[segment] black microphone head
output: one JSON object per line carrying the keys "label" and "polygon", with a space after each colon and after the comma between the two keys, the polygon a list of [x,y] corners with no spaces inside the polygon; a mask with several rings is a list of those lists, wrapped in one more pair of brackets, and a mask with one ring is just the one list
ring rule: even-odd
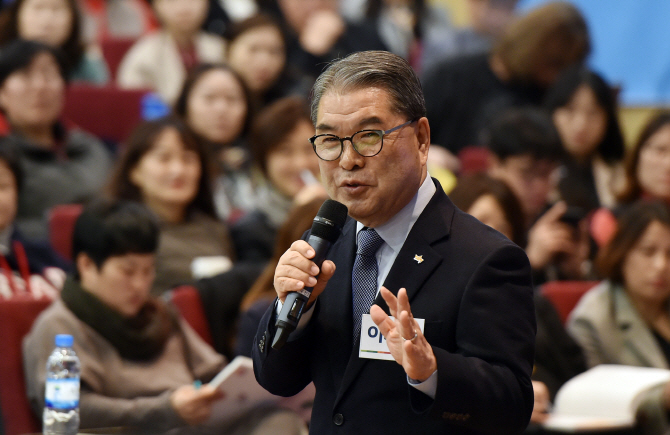
{"label": "black microphone head", "polygon": [[318,237],[333,243],[336,241],[346,220],[348,211],[347,207],[343,204],[334,200],[328,199],[322,205],[313,222],[311,230],[311,234]]}

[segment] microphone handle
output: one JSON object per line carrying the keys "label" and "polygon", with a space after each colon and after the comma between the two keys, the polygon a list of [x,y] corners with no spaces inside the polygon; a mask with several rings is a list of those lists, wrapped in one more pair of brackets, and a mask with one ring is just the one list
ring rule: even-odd
{"label": "microphone handle", "polygon": [[[303,310],[307,303],[311,295],[313,287],[307,287],[298,291],[289,293],[286,297],[279,315],[276,321],[276,332],[272,344],[272,348],[278,350],[285,344],[289,336],[296,328],[302,315]],[[315,250],[315,257],[311,260],[320,268],[328,253],[331,243],[326,240],[316,236],[310,236],[307,241],[309,245]]]}

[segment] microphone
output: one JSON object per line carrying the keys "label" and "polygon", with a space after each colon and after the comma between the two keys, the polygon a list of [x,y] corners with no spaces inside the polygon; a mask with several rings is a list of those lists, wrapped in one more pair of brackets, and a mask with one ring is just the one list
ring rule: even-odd
{"label": "microphone", "polygon": [[[334,200],[328,199],[322,205],[313,221],[310,234],[307,242],[315,250],[315,255],[312,261],[320,268],[331,246],[337,239],[346,220],[348,210],[346,206]],[[286,298],[276,322],[276,332],[271,347],[277,350],[283,347],[291,333],[296,329],[304,308],[310,297],[313,288],[307,287],[299,291],[289,293]]]}

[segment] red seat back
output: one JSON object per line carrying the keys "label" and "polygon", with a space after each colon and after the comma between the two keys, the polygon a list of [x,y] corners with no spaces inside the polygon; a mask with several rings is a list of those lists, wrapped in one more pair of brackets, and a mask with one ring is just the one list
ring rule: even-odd
{"label": "red seat back", "polygon": [[124,141],[141,119],[141,100],[148,90],[124,90],[113,87],[99,87],[76,85],[69,88],[67,92],[66,101],[63,114],[66,119],[73,122],[83,129],[92,133],[102,139],[118,143]]}
{"label": "red seat back", "polygon": [[485,172],[489,169],[489,162],[490,152],[486,147],[468,146],[460,150],[458,157],[461,163],[460,172],[461,176],[478,173]]}
{"label": "red seat back", "polygon": [[102,53],[110,72],[112,80],[115,80],[119,66],[128,51],[136,41],[134,38],[110,38],[108,39],[104,39],[101,43]]}
{"label": "red seat back", "polygon": [[541,290],[544,296],[550,300],[556,309],[563,323],[565,324],[571,312],[585,293],[599,283],[596,281],[552,281],[544,284]]}
{"label": "red seat back", "polygon": [[49,212],[48,218],[49,234],[50,243],[53,249],[64,258],[72,260],[72,241],[74,226],[78,217],[81,213],[83,208],[82,204],[66,204],[53,207]]}
{"label": "red seat back", "polygon": [[213,341],[209,325],[205,313],[200,295],[196,287],[188,285],[183,285],[173,289],[171,293],[171,301],[177,308],[182,316],[188,323],[199,335],[203,340],[211,346],[213,346]]}
{"label": "red seat back", "polygon": [[36,300],[25,295],[21,295],[9,300],[0,300],[0,335],[3,345],[3,355],[0,359],[0,398],[6,435],[13,435],[40,432],[40,423],[32,412],[26,395],[22,357],[22,339],[30,330],[33,322],[40,313],[51,304],[51,300],[45,298]]}

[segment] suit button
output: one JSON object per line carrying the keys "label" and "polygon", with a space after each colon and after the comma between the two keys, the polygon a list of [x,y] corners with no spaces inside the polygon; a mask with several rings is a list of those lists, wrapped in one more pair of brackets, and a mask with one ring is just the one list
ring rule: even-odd
{"label": "suit button", "polygon": [[344,422],[344,418],[342,414],[340,413],[338,413],[334,415],[333,420],[334,424],[338,426],[341,426]]}
{"label": "suit button", "polygon": [[258,344],[259,349],[261,352],[262,353],[264,352],[265,342],[265,336],[263,336],[260,340]]}

